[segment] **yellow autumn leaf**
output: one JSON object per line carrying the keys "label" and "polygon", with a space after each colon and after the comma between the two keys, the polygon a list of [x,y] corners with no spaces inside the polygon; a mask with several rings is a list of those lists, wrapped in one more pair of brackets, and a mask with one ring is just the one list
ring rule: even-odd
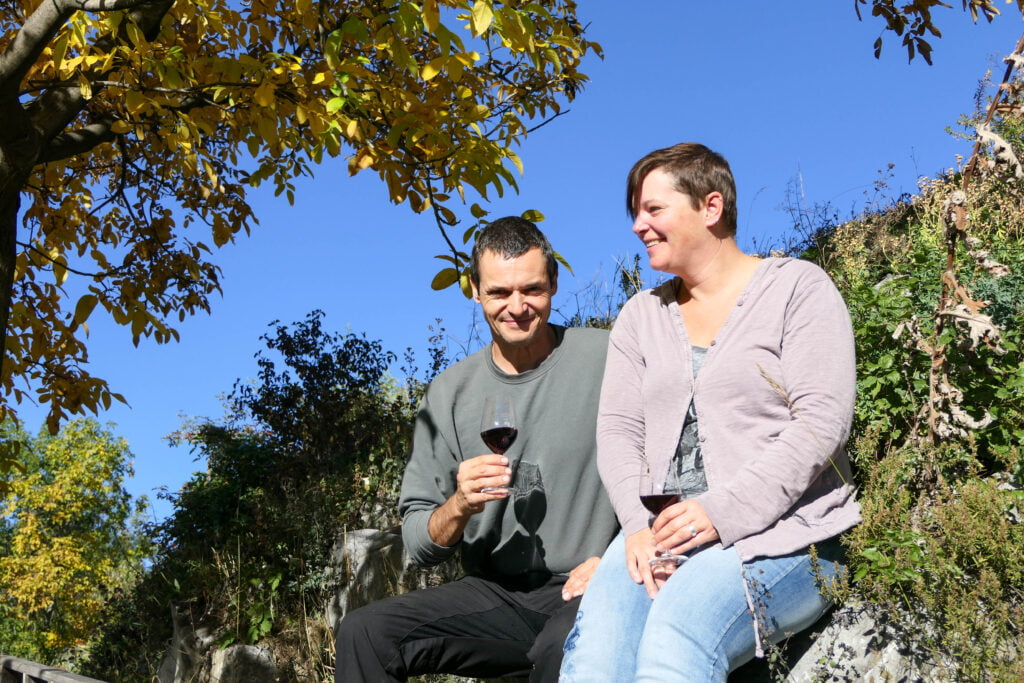
{"label": "yellow autumn leaf", "polygon": [[479,37],[489,28],[493,20],[493,9],[491,0],[476,0],[471,11],[471,27],[474,37]]}
{"label": "yellow autumn leaf", "polygon": [[437,29],[440,22],[440,13],[437,0],[424,0],[422,7],[422,16],[424,24],[424,28],[430,33],[434,33]]}
{"label": "yellow autumn leaf", "polygon": [[77,80],[81,94],[84,99],[89,100],[92,98],[92,87],[90,82],[85,75],[80,72],[77,75]]}
{"label": "yellow autumn leaf", "polygon": [[426,81],[431,80],[440,73],[445,64],[445,58],[439,57],[432,60],[421,68],[421,78]]}
{"label": "yellow autumn leaf", "polygon": [[62,255],[54,259],[52,264],[55,280],[58,286],[62,285],[66,282],[69,273],[66,258]]}
{"label": "yellow autumn leaf", "polygon": [[261,85],[257,87],[253,95],[253,100],[259,105],[265,107],[271,107],[275,104],[274,85],[268,81],[264,81]]}
{"label": "yellow autumn leaf", "polygon": [[68,46],[69,39],[69,35],[66,34],[58,40],[53,49],[52,58],[54,68],[58,75]]}
{"label": "yellow autumn leaf", "polygon": [[459,277],[459,282],[460,288],[467,299],[472,298],[473,295],[471,282],[468,269],[462,272]]}

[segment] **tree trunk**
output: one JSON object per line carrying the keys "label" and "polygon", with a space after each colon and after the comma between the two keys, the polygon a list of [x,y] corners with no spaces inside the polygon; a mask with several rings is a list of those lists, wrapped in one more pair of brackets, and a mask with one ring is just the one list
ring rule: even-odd
{"label": "tree trunk", "polygon": [[[20,204],[20,194],[16,188],[13,192],[4,191],[0,197],[0,378],[9,366],[5,361],[7,356],[6,347],[7,330],[12,297],[16,258],[16,242],[18,211]],[[8,186],[7,178],[1,178],[0,185],[5,188]],[[16,183],[11,177],[11,186]],[[15,186],[20,189],[20,184]]]}
{"label": "tree trunk", "polygon": [[[0,378],[4,377],[8,371],[6,340],[11,307],[17,255],[17,233],[21,191],[28,179],[39,155],[39,136],[16,96],[5,96],[0,104],[0,121],[4,122],[0,128]],[[0,410],[0,416],[6,411]]]}

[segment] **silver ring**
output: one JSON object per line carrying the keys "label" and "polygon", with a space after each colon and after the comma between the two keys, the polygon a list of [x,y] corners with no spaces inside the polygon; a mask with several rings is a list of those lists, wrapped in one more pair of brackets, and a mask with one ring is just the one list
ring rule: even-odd
{"label": "silver ring", "polygon": [[695,538],[698,534],[698,532],[695,527],[691,524],[687,527],[691,534],[691,538]]}

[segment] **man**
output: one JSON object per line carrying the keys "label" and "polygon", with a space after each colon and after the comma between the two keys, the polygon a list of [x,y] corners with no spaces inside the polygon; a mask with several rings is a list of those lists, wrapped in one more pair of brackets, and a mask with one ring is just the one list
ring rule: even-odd
{"label": "man", "polygon": [[[548,241],[533,223],[514,216],[494,221],[480,232],[471,256],[471,286],[492,334],[491,344],[442,373],[429,386],[418,413],[412,452],[404,476],[400,501],[405,547],[415,562],[428,566],[442,562],[459,550],[466,577],[452,583],[383,600],[347,614],[338,627],[336,681],[392,681],[426,673],[453,673],[471,677],[528,676],[535,681],[556,680],[565,637],[575,618],[579,597],[618,525],[594,465],[596,412],[606,353],[607,332],[589,329],[567,329],[548,323],[557,282],[557,264]],[[504,455],[490,453],[480,436],[481,410],[486,397],[510,396],[518,417],[518,437]]]}

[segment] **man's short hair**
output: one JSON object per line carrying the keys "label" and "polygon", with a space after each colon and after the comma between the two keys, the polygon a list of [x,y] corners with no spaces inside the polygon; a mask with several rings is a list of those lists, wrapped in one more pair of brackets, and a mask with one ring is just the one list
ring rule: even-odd
{"label": "man's short hair", "polygon": [[686,142],[651,152],[635,163],[628,176],[626,198],[627,212],[632,218],[636,217],[638,196],[647,175],[654,170],[661,170],[672,178],[677,191],[689,195],[693,209],[699,209],[710,192],[719,192],[723,198],[723,211],[720,224],[733,236],[737,232],[737,214],[735,181],[728,163],[723,156],[698,143]]}
{"label": "man's short hair", "polygon": [[549,284],[554,285],[557,280],[558,265],[549,241],[533,222],[517,216],[507,216],[496,220],[485,226],[478,234],[472,251],[470,276],[474,285],[479,286],[479,263],[484,251],[492,251],[507,259],[516,258],[533,248],[539,248],[545,258]]}

